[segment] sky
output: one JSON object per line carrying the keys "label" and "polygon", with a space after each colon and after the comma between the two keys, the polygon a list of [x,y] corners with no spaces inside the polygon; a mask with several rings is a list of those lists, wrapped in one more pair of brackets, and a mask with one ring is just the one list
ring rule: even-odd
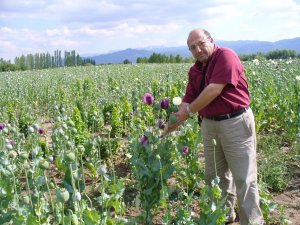
{"label": "sky", "polygon": [[184,46],[189,32],[195,28],[204,28],[209,31],[215,40],[225,40],[229,41],[244,40],[276,41],[280,40],[300,37],[300,0],[172,0],[35,0],[0,0],[0,58],[13,61],[16,56],[49,52],[52,56],[55,50],[69,51],[74,50],[82,56],[91,56],[131,48],[144,48],[152,46],[164,46],[169,47]]}

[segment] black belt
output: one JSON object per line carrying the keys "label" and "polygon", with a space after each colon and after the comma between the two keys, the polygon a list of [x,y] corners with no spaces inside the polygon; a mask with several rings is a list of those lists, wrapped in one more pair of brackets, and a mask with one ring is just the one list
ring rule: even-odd
{"label": "black belt", "polygon": [[249,108],[249,106],[247,106],[247,107],[235,112],[229,114],[216,116],[212,117],[206,117],[206,118],[211,120],[220,121],[236,117],[242,114],[248,110]]}

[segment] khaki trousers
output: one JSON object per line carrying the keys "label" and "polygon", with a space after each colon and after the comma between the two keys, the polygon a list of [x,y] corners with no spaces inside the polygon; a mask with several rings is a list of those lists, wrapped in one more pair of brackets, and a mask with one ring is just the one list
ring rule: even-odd
{"label": "khaki trousers", "polygon": [[[204,144],[205,166],[205,177],[207,184],[210,184],[212,179],[216,177],[216,175],[220,177],[220,187],[222,190],[223,197],[227,197],[226,206],[230,208],[229,216],[233,216],[234,212],[235,197],[237,196],[239,212],[239,216],[241,225],[263,224],[264,223],[262,214],[259,205],[259,197],[257,181],[256,145],[256,139],[254,118],[252,110],[249,108],[246,112],[236,117],[221,121],[215,121],[205,118],[203,120],[201,126]],[[212,140],[215,139],[217,144],[218,145],[214,146]],[[216,166],[217,171],[215,171],[215,162]]]}

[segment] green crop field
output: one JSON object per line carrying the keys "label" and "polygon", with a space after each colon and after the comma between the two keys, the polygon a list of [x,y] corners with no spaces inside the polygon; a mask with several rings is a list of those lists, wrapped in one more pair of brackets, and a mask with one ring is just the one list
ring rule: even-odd
{"label": "green crop field", "polygon": [[[209,185],[204,183],[204,173],[203,148],[200,131],[196,118],[190,119],[175,133],[163,139],[160,138],[161,129],[177,106],[173,104],[173,98],[183,96],[187,80],[187,72],[191,64],[138,64],[134,65],[107,65],[50,69],[19,72],[4,72],[0,74],[0,224],[195,224],[224,224],[226,210],[224,210],[217,178]],[[293,175],[294,168],[300,167],[300,59],[290,59],[288,60],[255,60],[244,63],[251,94],[251,107],[255,113],[258,142],[258,162],[261,205],[267,224],[288,224],[288,219],[282,206],[273,201],[272,196],[285,190]],[[150,93],[154,98],[154,104],[148,105],[143,100],[144,93]],[[170,99],[170,107],[166,109],[161,108],[160,101],[166,98]]]}

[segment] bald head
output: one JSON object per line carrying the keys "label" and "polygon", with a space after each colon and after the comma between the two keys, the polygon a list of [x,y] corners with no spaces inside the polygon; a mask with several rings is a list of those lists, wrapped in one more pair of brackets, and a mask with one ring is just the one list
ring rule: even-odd
{"label": "bald head", "polygon": [[189,39],[191,39],[193,37],[198,36],[203,37],[207,37],[205,38],[210,39],[212,38],[210,33],[206,30],[201,28],[197,28],[191,31],[190,32],[188,36],[187,43],[188,45]]}
{"label": "bald head", "polygon": [[204,64],[206,64],[208,61],[213,52],[214,48],[214,42],[209,32],[204,29],[200,28],[199,28],[192,30],[189,34],[187,41],[187,44],[189,49],[194,57],[195,58],[200,62]]}

